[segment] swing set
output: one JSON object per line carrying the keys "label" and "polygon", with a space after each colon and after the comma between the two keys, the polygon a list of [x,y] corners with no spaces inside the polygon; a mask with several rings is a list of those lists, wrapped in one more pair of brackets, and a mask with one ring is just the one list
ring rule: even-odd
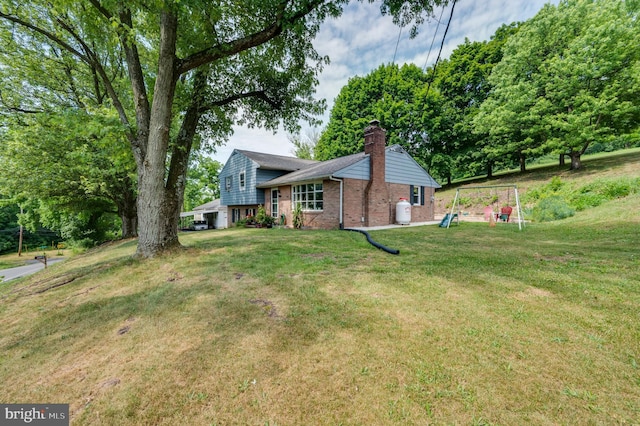
{"label": "swing set", "polygon": [[[513,184],[508,185],[472,186],[458,188],[453,202],[450,214],[447,214],[443,220],[443,224],[446,224],[446,228],[450,227],[452,221],[455,220],[459,223],[459,218],[461,217],[460,204],[460,191],[475,190],[495,190],[495,201],[485,207],[483,212],[485,220],[490,222],[490,226],[495,226],[495,222],[502,222],[509,223],[518,222],[519,231],[523,229],[524,223],[524,215],[520,204],[517,185]],[[499,207],[498,188],[512,188],[514,193],[515,209],[510,204],[510,191],[507,192],[507,197],[506,204],[501,207],[499,211],[495,211],[493,205],[497,204]],[[517,217],[515,220],[512,218],[513,212]]]}

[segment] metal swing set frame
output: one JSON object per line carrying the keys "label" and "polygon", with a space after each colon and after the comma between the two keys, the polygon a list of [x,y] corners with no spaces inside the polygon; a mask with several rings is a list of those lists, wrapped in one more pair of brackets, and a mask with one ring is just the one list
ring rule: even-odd
{"label": "metal swing set frame", "polygon": [[[462,190],[470,190],[506,188],[513,188],[515,196],[517,221],[519,229],[520,231],[524,226],[524,217],[522,209],[520,204],[518,192],[517,185],[513,184],[506,184],[504,185],[474,186],[463,187],[461,188],[457,188],[455,197],[452,206],[450,215],[450,219],[447,224],[447,229],[449,228],[452,221],[454,217],[458,219],[458,224],[460,219],[461,214],[459,206],[460,192]],[[456,207],[458,207],[456,215],[454,216],[454,211],[456,211]]]}

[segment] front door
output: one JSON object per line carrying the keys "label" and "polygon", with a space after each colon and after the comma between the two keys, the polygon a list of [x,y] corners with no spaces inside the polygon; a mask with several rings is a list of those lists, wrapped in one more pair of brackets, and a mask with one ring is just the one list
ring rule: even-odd
{"label": "front door", "polygon": [[278,205],[279,191],[278,189],[272,189],[271,192],[271,213],[272,217],[278,219],[279,215]]}

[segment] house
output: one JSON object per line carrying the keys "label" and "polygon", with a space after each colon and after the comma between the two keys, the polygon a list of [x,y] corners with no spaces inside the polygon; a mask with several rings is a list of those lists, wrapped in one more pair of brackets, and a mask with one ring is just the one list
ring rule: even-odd
{"label": "house", "polygon": [[[221,196],[220,203],[227,208],[228,226],[232,226],[236,222],[249,216],[255,216],[259,205],[265,206],[268,201],[264,190],[257,187],[262,183],[309,166],[318,163],[317,161],[300,159],[293,157],[282,156],[235,149],[219,174]],[[270,210],[277,219],[279,212]]]}
{"label": "house", "polygon": [[292,225],[292,212],[295,205],[300,204],[302,208],[304,225],[311,228],[330,229],[366,226],[376,226],[396,223],[396,204],[403,198],[411,203],[411,222],[422,222],[434,219],[434,191],[441,186],[399,145],[385,146],[385,133],[377,121],[372,121],[365,131],[365,152],[320,162],[262,154],[235,150],[220,174],[222,198],[221,203],[228,206],[231,212],[230,223],[248,215],[254,214],[258,205],[264,205],[267,213],[288,225]]}

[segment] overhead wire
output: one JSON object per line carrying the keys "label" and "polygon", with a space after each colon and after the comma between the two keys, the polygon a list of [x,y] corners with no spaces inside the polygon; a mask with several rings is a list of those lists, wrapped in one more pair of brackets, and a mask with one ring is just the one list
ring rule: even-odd
{"label": "overhead wire", "polygon": [[395,64],[395,61],[397,52],[402,31],[402,26],[400,26],[399,34],[397,40],[395,48],[393,57],[392,64]]}
{"label": "overhead wire", "polygon": [[429,81],[426,93],[428,95],[430,88],[432,83],[435,78],[436,73],[436,69],[442,52],[446,37],[448,31],[450,26],[454,10],[456,2],[456,0],[453,0],[452,6],[448,22],[444,33],[439,51],[438,56],[434,64],[432,75],[432,77]]}
{"label": "overhead wire", "polygon": [[437,21],[437,25],[428,52],[423,68],[423,72],[425,71],[427,66],[430,55],[438,32],[439,27],[441,23],[443,12],[444,14],[445,6],[442,6],[441,13],[439,18]]}

